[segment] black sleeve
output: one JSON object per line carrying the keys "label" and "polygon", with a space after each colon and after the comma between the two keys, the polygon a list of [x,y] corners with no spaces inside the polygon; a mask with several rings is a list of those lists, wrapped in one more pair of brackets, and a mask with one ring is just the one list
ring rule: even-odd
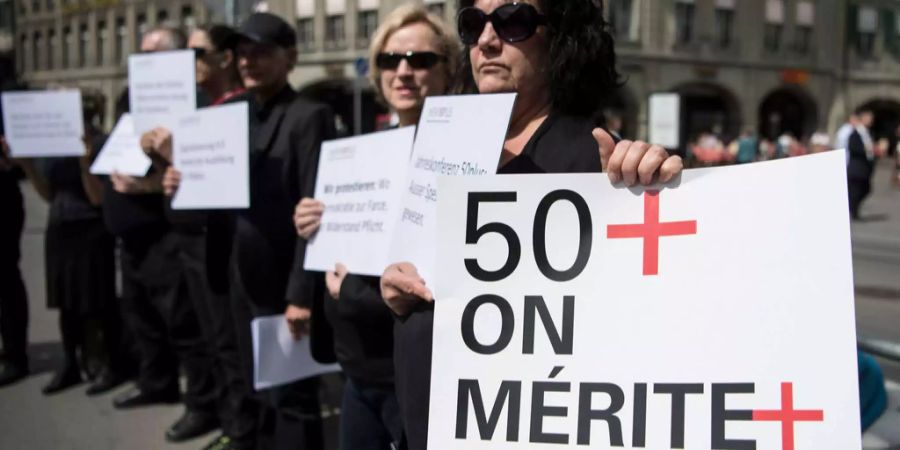
{"label": "black sleeve", "polygon": [[[310,197],[314,195],[316,174],[318,167],[318,159],[322,142],[334,138],[335,134],[333,115],[327,107],[316,105],[314,110],[303,121],[297,133],[292,136],[292,142],[297,142],[294,155],[298,158],[296,162],[296,185],[292,187],[292,204],[296,204],[304,197]],[[303,268],[305,258],[306,240],[298,237],[295,248],[295,253],[286,292],[287,300],[290,304],[301,307],[310,308],[315,299],[316,285],[325,282],[321,273],[306,272]]]}
{"label": "black sleeve", "polygon": [[383,301],[380,290],[380,278],[377,277],[348,274],[343,281],[339,292],[338,307],[342,315],[347,316],[358,316],[376,317],[381,314],[385,314],[388,308]]}

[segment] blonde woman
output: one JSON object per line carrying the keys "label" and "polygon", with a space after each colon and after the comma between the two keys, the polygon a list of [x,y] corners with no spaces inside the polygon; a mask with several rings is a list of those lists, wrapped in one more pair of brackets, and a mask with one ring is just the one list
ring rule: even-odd
{"label": "blonde woman", "polygon": [[[321,326],[313,327],[313,345],[318,346],[333,338],[336,356],[347,377],[341,415],[341,449],[387,449],[400,440],[402,427],[395,392],[393,349],[393,318],[379,291],[379,278],[351,274],[340,264],[325,276],[327,291],[324,302],[324,317],[315,319],[330,322],[332,336],[317,336]],[[369,57],[372,70],[370,78],[378,97],[399,119],[399,126],[415,125],[418,121],[425,98],[430,95],[442,95],[448,92],[459,61],[461,48],[456,36],[442,20],[419,6],[405,4],[389,14],[373,36]],[[299,236],[309,239],[318,228],[324,205],[317,200],[305,198],[298,204],[294,218]],[[285,314],[293,332],[298,337],[311,314],[309,310],[291,304]]]}

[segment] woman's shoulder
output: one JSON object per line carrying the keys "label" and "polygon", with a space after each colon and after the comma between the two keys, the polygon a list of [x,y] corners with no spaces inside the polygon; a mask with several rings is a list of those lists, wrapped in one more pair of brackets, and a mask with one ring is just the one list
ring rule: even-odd
{"label": "woman's shoulder", "polygon": [[546,172],[551,173],[595,172],[601,172],[601,163],[598,145],[591,132],[596,126],[590,118],[563,114],[552,114],[538,131],[526,150],[531,156],[535,163]]}

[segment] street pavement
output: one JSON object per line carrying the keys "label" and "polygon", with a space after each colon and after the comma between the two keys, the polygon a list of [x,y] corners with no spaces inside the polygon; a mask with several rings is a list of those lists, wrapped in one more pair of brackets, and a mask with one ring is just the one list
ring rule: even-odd
{"label": "street pavement", "polygon": [[[0,390],[0,450],[47,449],[136,449],[197,449],[213,438],[212,434],[179,445],[167,444],[163,437],[164,430],[184,412],[180,405],[158,406],[125,411],[113,410],[111,403],[114,395],[127,389],[126,385],[109,394],[91,398],[85,395],[85,384],[48,398],[40,393],[41,387],[48,383],[61,356],[56,312],[45,308],[43,250],[43,236],[47,215],[47,207],[27,184],[23,184],[27,218],[22,244],[23,254],[21,266],[29,295],[31,318],[29,326],[30,355],[33,374],[24,381]],[[856,291],[856,318],[859,335],[900,343],[900,212],[900,190],[892,189],[888,184],[889,170],[881,166],[874,182],[874,192],[863,208],[864,221],[852,225],[854,248],[853,254]],[[891,411],[864,439],[866,449],[900,448],[900,431],[900,364],[879,358],[892,391]]]}

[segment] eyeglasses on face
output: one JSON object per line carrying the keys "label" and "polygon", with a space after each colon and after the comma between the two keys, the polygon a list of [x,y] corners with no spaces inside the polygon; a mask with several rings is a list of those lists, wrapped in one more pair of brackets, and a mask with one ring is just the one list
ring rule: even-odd
{"label": "eyeglasses on face", "polygon": [[467,46],[475,45],[483,32],[486,25],[489,21],[497,34],[504,41],[512,43],[526,40],[535,34],[538,26],[546,24],[546,16],[538,12],[535,7],[527,3],[514,2],[502,5],[489,14],[475,7],[467,7],[460,10],[457,17],[460,40]]}
{"label": "eyeglasses on face", "polygon": [[410,51],[403,53],[386,52],[380,53],[376,56],[376,64],[379,69],[384,70],[396,70],[402,60],[406,60],[410,67],[414,69],[429,69],[433,67],[438,63],[445,60],[445,56],[429,51],[421,52]]}

